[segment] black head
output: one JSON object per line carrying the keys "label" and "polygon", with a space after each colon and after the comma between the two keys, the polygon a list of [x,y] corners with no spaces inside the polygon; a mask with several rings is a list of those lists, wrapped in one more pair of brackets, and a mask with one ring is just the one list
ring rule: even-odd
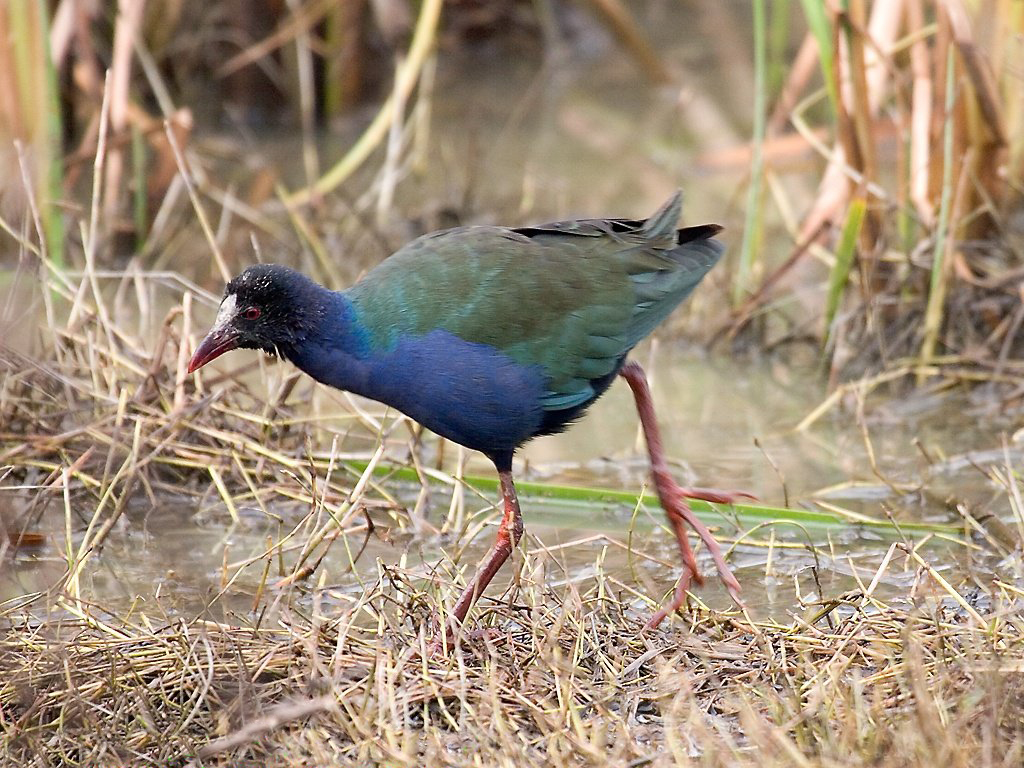
{"label": "black head", "polygon": [[227,284],[214,325],[197,348],[189,364],[190,373],[226,352],[234,348],[260,349],[273,354],[286,353],[318,327],[324,315],[323,288],[305,276],[287,267],[268,264],[251,266]]}

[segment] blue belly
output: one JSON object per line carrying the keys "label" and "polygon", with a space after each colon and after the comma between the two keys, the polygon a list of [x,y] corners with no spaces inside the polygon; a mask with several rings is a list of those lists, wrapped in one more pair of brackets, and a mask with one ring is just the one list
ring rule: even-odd
{"label": "blue belly", "polygon": [[384,355],[370,358],[366,395],[396,408],[434,432],[465,446],[492,455],[510,452],[540,431],[544,420],[541,401],[545,391],[543,371],[538,367],[521,365],[497,349],[484,344],[467,342],[445,331],[434,331],[420,337],[402,339],[395,347]]}

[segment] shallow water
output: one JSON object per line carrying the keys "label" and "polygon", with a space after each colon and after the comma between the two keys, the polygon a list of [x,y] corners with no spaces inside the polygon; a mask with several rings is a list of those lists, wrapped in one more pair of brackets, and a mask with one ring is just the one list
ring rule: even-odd
{"label": "shallow water", "polygon": [[[793,429],[827,394],[814,378],[770,366],[698,357],[693,349],[662,343],[651,367],[655,398],[669,454],[680,461],[677,474],[686,483],[749,491],[768,504],[811,508],[821,501],[883,520],[887,508],[896,520],[959,523],[961,518],[937,496],[894,492],[872,472],[858,418],[846,409],[830,412],[805,432]],[[269,537],[278,539],[282,529],[256,509],[240,509],[241,525],[234,525],[221,504],[206,504],[198,511],[191,500],[160,498],[155,509],[140,500],[82,576],[83,595],[108,609],[193,615],[236,621],[251,620],[265,560],[245,568],[221,595],[224,582],[236,564],[263,551]],[[553,589],[570,580],[580,589],[592,588],[598,575],[657,599],[678,573],[677,557],[657,506],[635,512],[630,504],[583,505],[523,497],[530,575]],[[863,418],[883,475],[892,485],[954,489],[958,499],[985,502],[996,496],[990,508],[1008,519],[1009,505],[982,470],[1004,466],[1006,456],[995,441],[1000,421],[977,418],[979,408],[962,394],[871,400]],[[897,535],[849,525],[804,528],[783,522],[759,527],[742,518],[737,526],[717,521],[726,541],[746,534],[730,557],[753,615],[783,619],[792,611],[811,610],[818,599],[830,600],[868,584]],[[619,381],[579,424],[565,433],[536,440],[522,452],[518,479],[639,491],[647,479],[647,461],[637,441],[637,421],[629,389]],[[412,531],[384,517],[352,575],[345,546],[337,542],[320,566],[322,611],[358,600],[384,566],[424,576],[459,544],[450,537]],[[46,548],[19,551],[0,573],[0,601],[15,598],[53,585],[64,571],[60,514],[56,509],[43,520],[54,533]],[[969,578],[1016,577],[983,549],[971,556],[963,545],[926,533],[908,533],[906,543],[926,542],[921,553],[954,584]],[[462,556],[461,563],[473,565],[489,546],[498,517],[489,494],[482,499],[466,492],[466,515],[482,514],[491,520]],[[900,550],[880,578],[875,594],[882,599],[901,597],[918,566]],[[427,522],[441,526],[450,507],[451,489],[439,485],[431,491]],[[696,593],[713,606],[727,607],[730,601],[714,577],[710,559],[703,558],[708,584]],[[408,509],[415,505],[418,488],[395,481],[387,487]],[[303,505],[275,505],[287,531],[308,511]],[[483,475],[493,472],[482,457],[469,455],[466,473]],[[273,605],[278,592],[269,589],[258,602],[258,610]],[[1007,455],[1020,466],[1021,446],[1010,440]],[[508,565],[495,581],[504,588],[514,569]],[[650,609],[640,599],[625,594],[639,613]],[[346,542],[353,552],[359,548],[362,536],[353,533]],[[458,451],[448,449],[444,464],[453,470]],[[916,439],[933,459],[930,470]]]}
{"label": "shallow water", "polygon": [[[448,52],[440,62],[426,172],[407,176],[399,188],[399,200],[430,200],[435,208],[470,209],[474,221],[537,221],[573,214],[645,215],[677,187],[685,189],[687,222],[717,221],[729,226],[723,237],[735,255],[742,229],[745,164],[714,166],[715,151],[736,146],[747,134],[750,75],[738,25],[723,23],[724,3],[652,3],[642,20],[681,85],[655,89],[642,81],[628,58],[592,24],[579,32],[583,54],[545,63],[483,49]],[[986,472],[1009,462],[1020,469],[1019,416],[1001,414],[984,390],[870,397],[860,420],[855,396],[848,397],[804,432],[793,428],[829,394],[816,373],[776,362],[738,362],[671,342],[680,327],[688,331],[725,302],[724,265],[709,277],[686,309],[673,318],[656,351],[644,344],[635,355],[649,366],[668,453],[680,462],[678,476],[687,483],[753,492],[764,504],[799,507],[823,502],[881,519],[961,523],[946,495],[984,506],[1009,521],[1011,505]],[[281,531],[258,511],[242,509],[242,525],[232,525],[225,509],[208,501],[199,510],[190,498],[160,498],[154,509],[141,497],[82,577],[83,594],[110,608],[250,619],[263,564],[245,569],[223,595],[226,567],[259,553]],[[524,500],[531,563],[543,565],[541,576],[550,587],[567,580],[585,584],[608,575],[656,600],[670,588],[679,566],[659,508],[635,512],[630,505],[574,508],[532,498]],[[895,538],[849,526],[807,529],[781,524],[755,529],[730,557],[750,608],[758,615],[784,618],[818,596],[830,599],[870,581]],[[618,382],[581,422],[564,434],[536,440],[521,453],[520,479],[638,491],[647,480],[647,465],[629,390]],[[336,545],[321,566],[326,601],[346,602],[363,593],[382,567],[396,564],[422,575],[456,544],[448,538],[404,531],[384,520],[351,575],[343,547]],[[52,537],[41,550],[22,550],[0,565],[0,602],[45,589],[62,575],[63,517],[54,510],[42,522]],[[931,542],[922,550],[934,567],[954,580],[1018,576],[995,556],[917,532],[906,540]],[[293,185],[297,183],[299,140],[290,134],[250,150]],[[879,579],[878,595],[903,595],[917,565],[899,552]],[[190,241],[188,262],[171,248],[160,264],[202,280],[206,248]],[[348,277],[383,255],[364,243],[337,247]],[[359,116],[321,143],[323,163],[345,151],[364,123]],[[797,210],[814,191],[816,174],[779,176]],[[439,526],[449,507],[450,490],[440,487],[431,492],[429,522]],[[460,561],[473,564],[491,542],[492,526],[476,537]],[[699,596],[722,608],[730,601],[711,577]],[[393,247],[417,232],[397,224],[383,233]],[[486,476],[493,471],[482,457],[469,455],[467,471]],[[487,512],[489,502],[467,493],[467,514]],[[305,510],[286,505],[274,510],[293,525]],[[412,507],[416,492],[396,486],[390,490]],[[727,540],[751,528],[751,524],[719,528]],[[167,308],[161,305],[146,321],[156,332]],[[354,436],[355,450],[373,451],[373,438]],[[32,307],[14,321],[35,325]],[[270,254],[276,261],[291,258],[286,246]],[[779,237],[780,257],[789,254],[789,238]],[[247,252],[228,256],[240,265],[252,258]],[[268,591],[258,605],[272,605],[277,595]],[[779,222],[764,223],[769,243]],[[456,450],[447,450],[446,467],[454,468]],[[642,561],[640,551],[672,565]],[[600,537],[631,545],[634,554]],[[872,468],[866,436],[877,459]],[[504,586],[512,568],[497,578]]]}

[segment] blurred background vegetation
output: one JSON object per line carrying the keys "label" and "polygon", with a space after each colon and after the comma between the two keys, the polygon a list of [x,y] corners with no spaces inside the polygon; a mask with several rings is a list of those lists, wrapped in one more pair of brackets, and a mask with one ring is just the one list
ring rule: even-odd
{"label": "blurred background vegetation", "polygon": [[218,281],[254,258],[293,262],[339,287],[422,231],[463,223],[523,223],[567,215],[645,215],[676,186],[685,189],[688,219],[726,223],[730,258],[714,293],[698,300],[689,334],[754,350],[812,349],[836,380],[904,364],[921,376],[946,363],[1002,372],[1020,352],[1024,231],[1021,178],[1024,131],[1021,36],[1024,8],[1011,0],[676,1],[576,0],[165,0],[29,0],[0,4],[0,213],[6,266],[38,258],[54,269],[122,265],[177,270],[216,292]]}

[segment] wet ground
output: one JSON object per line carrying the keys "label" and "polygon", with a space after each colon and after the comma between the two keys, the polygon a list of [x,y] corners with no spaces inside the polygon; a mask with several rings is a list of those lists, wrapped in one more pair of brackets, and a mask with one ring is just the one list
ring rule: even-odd
{"label": "wet ground", "polygon": [[[684,483],[751,491],[766,505],[841,511],[900,522],[964,525],[948,497],[1012,521],[1010,503],[987,474],[1021,466],[1021,446],[1012,434],[1012,420],[991,415],[986,398],[960,393],[870,399],[859,418],[854,397],[803,431],[794,429],[827,394],[812,376],[770,366],[699,356],[694,349],[662,342],[653,354],[653,387],[668,450]],[[266,559],[239,570],[237,565],[263,552],[268,540],[300,521],[309,508],[284,502],[271,507],[285,527],[254,507],[241,506],[237,525],[214,494],[197,508],[195,501],[162,497],[154,508],[141,497],[83,576],[83,592],[105,608],[207,615],[245,623],[276,598],[274,589],[255,599]],[[730,557],[753,615],[780,619],[869,584],[893,543],[921,545],[925,558],[953,583],[999,575],[1013,581],[1015,566],[984,546],[972,552],[951,532],[876,530],[850,523],[817,525],[782,519],[766,523],[742,517],[732,522],[717,520],[724,541],[739,541]],[[523,506],[527,524],[527,572],[553,586],[568,579],[586,587],[598,568],[638,594],[655,595],[670,588],[679,566],[659,507],[637,509],[622,501],[599,504],[555,502],[524,493]],[[638,491],[646,481],[647,460],[638,441],[637,420],[628,388],[616,384],[580,423],[564,434],[536,440],[522,452],[519,480]],[[417,534],[401,519],[384,514],[352,574],[349,557],[362,543],[361,533],[335,543],[318,572],[324,605],[351,603],[377,579],[382,567],[423,577],[463,543],[442,532],[451,506],[451,488],[439,484],[430,491],[425,527]],[[62,510],[53,506],[41,524],[53,532],[47,547],[17,552],[0,573],[0,601],[45,589],[62,575]],[[497,519],[490,494],[464,493],[466,519],[491,520],[460,557],[463,564],[473,565],[489,545]],[[918,564],[898,550],[881,577],[875,592],[884,599],[903,594]],[[408,510],[415,506],[419,489],[404,481],[392,481],[387,488]],[[729,598],[711,577],[698,594],[710,604],[725,607]],[[488,476],[492,471],[482,456],[466,455],[465,474]],[[452,472],[461,459],[453,446],[447,446],[442,464]],[[434,462],[437,446],[428,438],[422,456]],[[877,475],[871,468],[866,437],[876,458]],[[638,613],[650,608],[637,596],[632,599]],[[404,449],[400,439],[389,453],[399,459]],[[496,582],[505,585],[512,570],[505,570]]]}
{"label": "wet ground", "polygon": [[[445,208],[468,210],[473,221],[546,220],[572,214],[646,215],[676,187],[685,189],[687,222],[719,221],[729,226],[724,236],[734,260],[742,234],[744,165],[722,165],[719,153],[743,141],[749,130],[742,117],[748,110],[746,57],[730,58],[729,50],[747,50],[722,38],[662,41],[655,17],[651,34],[683,87],[655,88],[641,82],[633,65],[607,37],[587,26],[575,42],[585,55],[543,63],[481,51],[456,53],[439,69],[426,174],[410,173],[398,190],[400,201],[429,199],[436,220]],[[693,327],[726,300],[724,274],[710,279],[653,350],[645,344],[636,357],[649,365],[667,449],[685,482],[752,492],[767,505],[846,510],[879,519],[964,525],[954,503],[968,502],[1014,524],[1008,495],[990,475],[1022,466],[1018,415],[1001,410],[995,394],[983,389],[873,395],[861,409],[853,392],[804,431],[795,429],[829,394],[818,372],[790,363],[730,359],[720,345],[712,356],[674,339],[699,336]],[[225,573],[262,550],[279,529],[259,511],[243,509],[236,525],[220,504],[162,497],[154,508],[142,497],[83,576],[83,591],[98,603],[116,609],[135,604],[149,610],[249,617],[263,565],[246,568],[221,596]],[[851,524],[808,528],[786,523],[720,525],[724,540],[743,539],[730,557],[754,613],[782,618],[821,597],[830,599],[870,582],[893,541],[928,543],[931,564],[955,581],[998,573],[1014,579],[1013,563],[926,532],[884,534]],[[641,593],[656,596],[670,588],[678,566],[658,508],[637,512],[627,504],[573,508],[527,497],[524,502],[531,562],[542,564],[547,583],[588,579],[600,567]],[[523,451],[520,477],[543,482],[638,491],[646,481],[646,465],[629,390],[619,383],[568,433],[535,441]],[[425,573],[454,543],[447,537],[392,528],[388,536],[372,536],[353,577],[344,548],[337,544],[322,565],[327,600],[350,601],[387,565]],[[0,601],[45,589],[62,575],[63,514],[54,508],[42,522],[50,543],[38,550],[22,550],[0,565]],[[286,137],[249,151],[297,185],[297,139]],[[905,590],[916,564],[900,554],[881,577],[879,589],[891,596]],[[197,278],[214,294],[220,290],[199,265],[170,250],[160,264]],[[321,144],[323,165],[343,151],[361,125],[359,116]],[[382,255],[364,244],[338,257],[350,276]],[[814,190],[815,173],[782,179],[797,209]],[[450,505],[450,490],[440,486],[431,493],[428,522],[440,526]],[[475,563],[492,538],[489,527],[476,537],[460,562]],[[383,231],[395,247],[416,230],[396,222]],[[713,2],[692,23],[724,30]],[[728,599],[713,580],[699,595],[715,605],[727,605]],[[491,501],[466,493],[468,515],[486,511]],[[487,476],[492,470],[479,456],[470,456],[467,472]],[[293,523],[304,511],[284,504],[273,512]],[[626,545],[672,564],[670,568],[637,557],[620,545]],[[393,491],[410,507],[416,492],[396,486]],[[196,142],[226,142],[233,137],[210,133]],[[352,450],[372,452],[372,439],[364,436]],[[781,225],[768,221],[765,237],[776,237]],[[653,13],[678,13],[665,5],[652,4]],[[454,468],[456,451],[448,449],[444,465]],[[779,236],[779,254],[788,255],[788,240]],[[286,247],[274,259],[293,258]],[[157,329],[163,308],[149,322]]]}

